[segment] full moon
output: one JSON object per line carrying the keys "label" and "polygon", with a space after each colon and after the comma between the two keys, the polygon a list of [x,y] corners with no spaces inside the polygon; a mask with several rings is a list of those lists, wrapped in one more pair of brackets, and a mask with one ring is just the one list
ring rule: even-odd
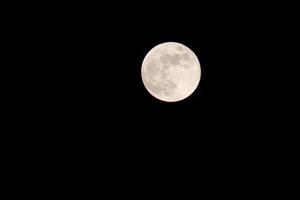
{"label": "full moon", "polygon": [[167,102],[173,102],[180,101],[186,98],[192,94],[196,89],[200,81],[201,74],[201,70],[200,63],[197,57],[193,51],[186,46],[182,44],[175,42],[167,42],[158,45],[151,49],[145,57],[142,64],[141,74],[143,83],[148,92],[153,96],[158,99]]}

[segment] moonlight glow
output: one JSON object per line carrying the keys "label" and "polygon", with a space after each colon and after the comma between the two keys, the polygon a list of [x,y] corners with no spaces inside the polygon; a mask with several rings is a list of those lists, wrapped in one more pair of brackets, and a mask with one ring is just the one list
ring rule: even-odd
{"label": "moonlight glow", "polygon": [[192,94],[195,90],[200,82],[201,72],[200,64],[198,59],[191,49],[179,43],[173,42],[166,42],[168,43],[163,43],[156,46],[152,49],[148,53],[143,60],[141,74],[144,85],[150,94],[159,99],[163,101],[170,102],[174,102],[182,100],[186,98]]}

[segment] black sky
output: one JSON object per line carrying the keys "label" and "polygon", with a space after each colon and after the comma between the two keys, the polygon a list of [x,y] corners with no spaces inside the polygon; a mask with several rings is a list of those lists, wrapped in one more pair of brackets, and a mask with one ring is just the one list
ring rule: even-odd
{"label": "black sky", "polygon": [[[231,44],[218,19],[204,8],[190,10],[190,5],[183,9],[179,6],[155,9],[155,7],[143,10],[143,6],[124,9],[120,6],[115,9],[109,7],[71,4],[73,5],[62,5],[53,9],[49,7],[41,8],[36,14],[28,13],[29,18],[19,19],[22,26],[21,51],[25,51],[30,55],[24,57],[24,62],[29,62],[31,67],[26,72],[34,78],[28,78],[29,86],[22,86],[25,92],[24,96],[26,100],[22,104],[30,115],[23,115],[34,124],[35,130],[44,132],[42,146],[49,144],[56,144],[57,148],[64,148],[77,150],[87,148],[97,149],[105,146],[113,151],[131,152],[135,149],[137,154],[141,153],[158,152],[169,149],[176,151],[193,148],[193,152],[197,152],[200,144],[206,146],[213,144],[209,149],[216,149],[215,142],[220,143],[224,137],[223,133],[213,132],[216,127],[222,126],[229,119],[224,113],[225,104],[229,102],[226,88],[228,84],[224,82],[228,67],[232,65],[229,60],[223,60],[230,54],[225,47]],[[141,78],[141,64],[148,51],[158,44],[170,41],[180,42],[191,48],[199,58],[202,72],[199,87],[190,97],[183,101],[176,103],[166,103],[158,100],[151,96],[144,87]],[[27,106],[27,101],[31,106]]]}
{"label": "black sky", "polygon": [[[121,138],[128,134],[133,137],[147,135],[147,130],[153,130],[153,141],[175,137],[194,142],[203,137],[213,138],[210,133],[217,127],[228,126],[236,129],[236,125],[249,123],[242,120],[245,112],[255,112],[251,109],[256,103],[258,97],[251,94],[251,88],[257,88],[257,83],[252,82],[253,70],[259,70],[261,45],[259,46],[261,36],[259,28],[263,28],[264,24],[256,24],[254,29],[253,20],[257,21],[249,13],[245,14],[241,11],[226,10],[212,6],[185,5],[182,7],[177,5],[158,8],[150,6],[145,10],[140,7],[133,7],[129,9],[95,6],[64,5],[56,9],[54,13],[50,10],[40,10],[44,17],[39,18],[33,17],[36,22],[28,21],[27,29],[36,28],[31,36],[37,41],[33,49],[37,54],[36,66],[44,66],[38,69],[39,74],[38,79],[43,82],[40,89],[41,93],[39,97],[44,103],[41,107],[41,113],[50,112],[49,118],[53,125],[63,126],[65,130],[94,132],[92,137],[111,136],[107,133],[103,134],[99,132],[115,131]],[[145,89],[142,83],[140,72],[143,59],[149,50],[161,42],[173,41],[183,43],[194,51],[200,60],[202,72],[200,84],[196,91],[187,99],[181,102],[168,104],[153,98]],[[116,131],[119,127],[124,127],[123,131]],[[219,136],[224,139],[224,135],[218,131]],[[254,72],[259,79],[260,73]],[[243,20],[237,20],[239,15]],[[108,13],[101,11],[107,9]]]}
{"label": "black sky", "polygon": [[[160,2],[137,2],[131,3],[124,1],[107,5],[97,2],[91,4],[79,2],[39,5],[31,5],[33,12],[19,7],[26,14],[16,17],[15,23],[11,23],[13,42],[11,48],[17,51],[11,62],[13,73],[20,81],[9,81],[16,89],[10,91],[18,97],[12,98],[15,111],[9,112],[21,122],[13,122],[12,128],[16,127],[21,129],[20,136],[13,134],[14,142],[18,140],[25,146],[18,154],[25,158],[24,163],[38,163],[37,168],[45,169],[43,173],[54,178],[55,184],[64,178],[77,183],[82,173],[92,178],[107,175],[109,181],[121,180],[121,184],[126,185],[128,180],[133,180],[137,183],[150,180],[165,189],[163,179],[177,185],[179,178],[186,179],[191,178],[214,191],[210,184],[217,182],[223,186],[232,180],[238,183],[252,179],[257,184],[264,173],[265,179],[275,179],[268,164],[277,159],[284,144],[280,142],[286,130],[279,116],[286,110],[286,74],[290,73],[286,68],[287,59],[283,59],[286,52],[285,44],[294,42],[285,34],[289,21],[282,18],[281,9],[269,5],[225,2],[221,3],[183,2],[164,5]],[[150,49],[160,43],[171,41],[178,42],[191,48],[198,57],[201,64],[201,79],[197,90],[187,99],[174,103],[162,102],[151,96],[144,87],[141,78],[141,67],[144,57]],[[178,182],[191,184],[190,188],[201,186],[188,181]]]}
{"label": "black sky", "polygon": [[[181,146],[198,148],[200,142],[205,147],[220,150],[225,149],[229,146],[246,146],[269,139],[269,133],[259,134],[261,130],[265,132],[272,123],[269,119],[275,118],[278,109],[274,102],[274,95],[280,101],[284,88],[281,80],[284,63],[282,59],[284,52],[283,45],[288,38],[283,33],[287,23],[276,13],[276,9],[269,9],[268,6],[244,5],[193,3],[160,5],[153,3],[149,4],[139,3],[113,6],[97,3],[93,5],[72,3],[55,6],[41,6],[33,12],[28,12],[24,18],[18,18],[16,26],[18,30],[12,34],[20,47],[15,49],[20,52],[26,52],[25,57],[18,59],[31,67],[20,69],[20,76],[23,72],[31,75],[27,79],[30,86],[20,84],[20,90],[25,91],[23,106],[28,100],[34,108],[33,119],[37,119],[42,129],[56,132],[63,142],[71,139],[92,142],[106,139],[111,143],[117,140],[121,143],[146,145],[155,144],[167,147],[172,144]],[[191,48],[200,60],[202,72],[199,87],[190,97],[183,101],[175,103],[166,103],[153,98],[143,86],[140,72],[143,59],[149,50],[160,43],[169,41],[179,42]],[[26,109],[30,110],[30,105]]]}

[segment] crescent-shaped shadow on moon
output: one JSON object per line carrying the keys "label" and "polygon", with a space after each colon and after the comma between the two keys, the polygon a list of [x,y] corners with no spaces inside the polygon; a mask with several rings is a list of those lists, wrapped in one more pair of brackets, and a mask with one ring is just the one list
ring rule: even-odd
{"label": "crescent-shaped shadow on moon", "polygon": [[158,99],[168,102],[174,102],[182,100],[188,97],[194,92],[198,85],[200,81],[201,74],[201,70],[200,63],[197,57],[192,50],[185,46],[179,43],[173,42],[167,42],[158,45],[151,49],[145,57],[142,64],[142,71],[141,69],[142,80],[145,87],[150,94]]}

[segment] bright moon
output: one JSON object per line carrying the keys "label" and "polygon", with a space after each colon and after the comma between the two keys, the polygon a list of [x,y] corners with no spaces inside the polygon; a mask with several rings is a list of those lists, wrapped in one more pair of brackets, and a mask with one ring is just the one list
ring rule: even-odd
{"label": "bright moon", "polygon": [[142,64],[141,74],[143,83],[145,87],[151,95],[163,101],[170,102],[174,102],[182,100],[188,97],[194,92],[198,85],[200,81],[201,74],[201,70],[200,63],[197,57],[193,51],[184,45],[179,43],[173,42],[167,42],[158,45],[151,49],[145,57]]}

